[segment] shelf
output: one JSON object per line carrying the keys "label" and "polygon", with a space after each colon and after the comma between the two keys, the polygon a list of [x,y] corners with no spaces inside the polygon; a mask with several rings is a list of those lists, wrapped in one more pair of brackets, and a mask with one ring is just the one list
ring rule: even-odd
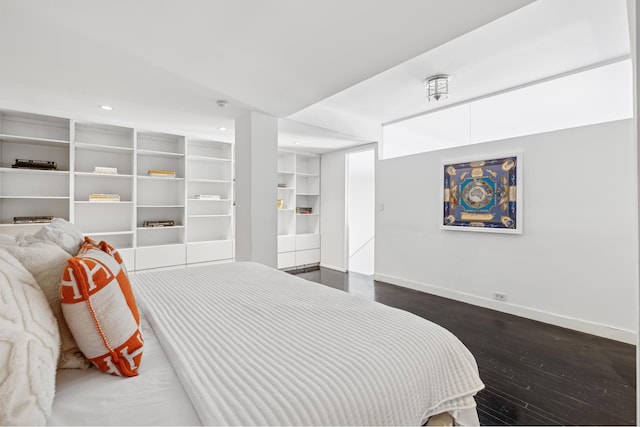
{"label": "shelf", "polygon": [[230,180],[221,180],[203,179],[199,179],[195,178],[197,179],[187,179],[187,182],[209,183],[215,183],[230,184],[233,182]]}
{"label": "shelf", "polygon": [[142,175],[138,175],[137,177],[138,179],[149,180],[156,180],[161,181],[159,180],[179,181],[184,181],[184,178],[180,177],[172,177],[154,176]]}
{"label": "shelf", "polygon": [[319,177],[319,175],[317,174],[305,173],[301,173],[297,172],[296,175],[302,177]]}
{"label": "shelf", "polygon": [[320,195],[316,193],[297,193],[296,196],[312,196],[319,197]]}
{"label": "shelf", "polygon": [[296,210],[294,209],[287,209],[279,208],[281,209],[276,209],[280,212],[292,212]]}
{"label": "shelf", "polygon": [[186,156],[182,153],[166,152],[162,151],[146,150],[141,149],[137,150],[137,155],[170,158],[179,158],[184,157]]}
{"label": "shelf", "polygon": [[79,142],[75,142],[75,147],[77,148],[98,151],[116,153],[132,153],[134,148],[104,145]]}
{"label": "shelf", "polygon": [[293,190],[296,188],[294,187],[279,187],[276,189],[281,190]]}
{"label": "shelf", "polygon": [[52,223],[45,222],[41,222],[43,223],[28,223],[22,224],[6,223],[2,223],[1,222],[0,227],[27,227],[32,226],[30,227],[37,226],[42,226],[47,225]]}
{"label": "shelf", "polygon": [[111,179],[118,178],[133,178],[133,175],[127,174],[105,174],[89,172],[74,172],[75,177],[76,176],[85,177],[92,177],[107,178]]}
{"label": "shelf", "polygon": [[123,205],[132,204],[134,203],[131,201],[114,201],[110,200],[100,201],[91,201],[84,200],[80,201],[76,201],[73,203],[80,204],[101,204],[99,205],[108,204],[119,204]]}
{"label": "shelf", "polygon": [[279,171],[276,173],[280,174],[287,175],[295,175],[295,172],[291,171]]}
{"label": "shelf", "polygon": [[12,142],[29,144],[38,145],[58,147],[68,147],[70,144],[70,142],[66,140],[51,139],[45,138],[27,137],[14,135],[0,134],[0,141],[5,142]]}
{"label": "shelf", "polygon": [[37,196],[13,196],[1,195],[0,199],[25,199],[40,200],[44,199],[49,200],[62,200],[69,199],[69,196],[51,196],[47,195]]}
{"label": "shelf", "polygon": [[119,235],[130,235],[134,234],[134,230],[125,230],[123,231],[119,231],[99,232],[84,232],[83,235],[86,236],[98,236]]}
{"label": "shelf", "polygon": [[141,208],[184,208],[184,205],[139,205],[136,207]]}
{"label": "shelf", "polygon": [[205,161],[215,162],[226,163],[231,163],[231,159],[205,156],[192,155],[188,155],[186,160]]}
{"label": "shelf", "polygon": [[314,213],[310,213],[312,214],[296,214],[296,216],[307,217],[316,217],[320,214]]}
{"label": "shelf", "polygon": [[64,170],[46,170],[34,169],[18,168],[4,167],[0,167],[0,173],[23,174],[31,174],[54,175],[68,175],[70,171]]}
{"label": "shelf", "polygon": [[203,199],[189,198],[188,201],[203,202],[231,202],[231,199]]}
{"label": "shelf", "polygon": [[181,229],[185,229],[184,225],[177,225],[175,226],[155,227],[137,227],[138,232],[139,231],[144,230],[144,231],[151,230],[157,231],[158,230],[164,230]]}
{"label": "shelf", "polygon": [[218,218],[231,217],[231,215],[227,214],[208,214],[206,215],[188,215],[187,218]]}

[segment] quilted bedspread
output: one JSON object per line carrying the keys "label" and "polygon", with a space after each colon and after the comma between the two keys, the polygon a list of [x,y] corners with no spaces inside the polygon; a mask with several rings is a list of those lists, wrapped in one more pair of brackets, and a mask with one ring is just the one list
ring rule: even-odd
{"label": "quilted bedspread", "polygon": [[418,316],[311,282],[256,263],[232,263],[212,266],[134,274],[132,278],[134,292],[140,306],[159,339],[204,425],[421,425],[433,414],[448,411],[455,416],[461,411],[475,408],[474,394],[483,387],[474,358],[463,344],[447,330]]}

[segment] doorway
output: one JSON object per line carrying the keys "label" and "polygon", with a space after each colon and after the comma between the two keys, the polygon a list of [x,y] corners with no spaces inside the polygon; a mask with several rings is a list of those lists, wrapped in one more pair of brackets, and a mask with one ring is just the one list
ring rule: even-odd
{"label": "doorway", "polygon": [[349,153],[346,157],[347,175],[346,179],[347,189],[347,271],[368,275],[373,275],[374,271],[375,199],[375,149],[371,148],[367,150]]}

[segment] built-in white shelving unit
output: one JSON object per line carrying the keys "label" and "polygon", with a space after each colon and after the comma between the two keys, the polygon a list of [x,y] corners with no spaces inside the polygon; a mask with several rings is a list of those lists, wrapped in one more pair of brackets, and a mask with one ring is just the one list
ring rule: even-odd
{"label": "built-in white shelving unit", "polygon": [[191,263],[212,261],[233,258],[233,148],[231,144],[225,142],[187,139],[187,175],[186,179],[187,207],[187,262]]}
{"label": "built-in white shelving unit", "polygon": [[[65,218],[76,224],[90,237],[108,242],[119,250],[129,270],[140,270],[197,263],[233,261],[234,218],[233,197],[233,144],[211,140],[193,139],[184,136],[138,130],[126,127],[86,122],[21,112],[1,111],[0,116],[0,233],[11,234],[35,232],[43,224],[13,224],[14,216],[49,216]],[[16,159],[45,160],[57,162],[57,170],[17,169],[11,167]],[[145,221],[173,221],[173,225],[165,227],[148,227]],[[150,170],[173,171],[176,176],[154,176]],[[114,200],[94,201],[98,194],[118,195]]]}
{"label": "built-in white shelving unit", "polygon": [[320,156],[286,152],[278,152],[278,268],[286,269],[320,263]]}
{"label": "built-in white shelving unit", "polygon": [[[0,226],[3,233],[15,234],[20,231],[28,232],[41,226],[38,225],[13,224],[14,217],[23,216],[51,216],[69,219],[70,184],[70,120],[61,118],[25,113],[4,111],[0,113]],[[44,160],[57,162],[57,170],[16,169],[11,167],[17,159]]]}

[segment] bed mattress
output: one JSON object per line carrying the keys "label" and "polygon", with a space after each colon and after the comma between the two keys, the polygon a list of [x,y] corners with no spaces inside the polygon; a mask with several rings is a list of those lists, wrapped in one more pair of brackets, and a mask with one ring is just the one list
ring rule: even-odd
{"label": "bed mattress", "polygon": [[319,285],[256,263],[234,263],[222,265],[137,274],[132,277],[133,287],[140,306],[172,364],[201,421],[207,425],[421,425],[432,415],[443,412],[451,413],[459,424],[478,424],[473,395],[483,387],[474,358],[459,340],[445,329],[415,315]]}

